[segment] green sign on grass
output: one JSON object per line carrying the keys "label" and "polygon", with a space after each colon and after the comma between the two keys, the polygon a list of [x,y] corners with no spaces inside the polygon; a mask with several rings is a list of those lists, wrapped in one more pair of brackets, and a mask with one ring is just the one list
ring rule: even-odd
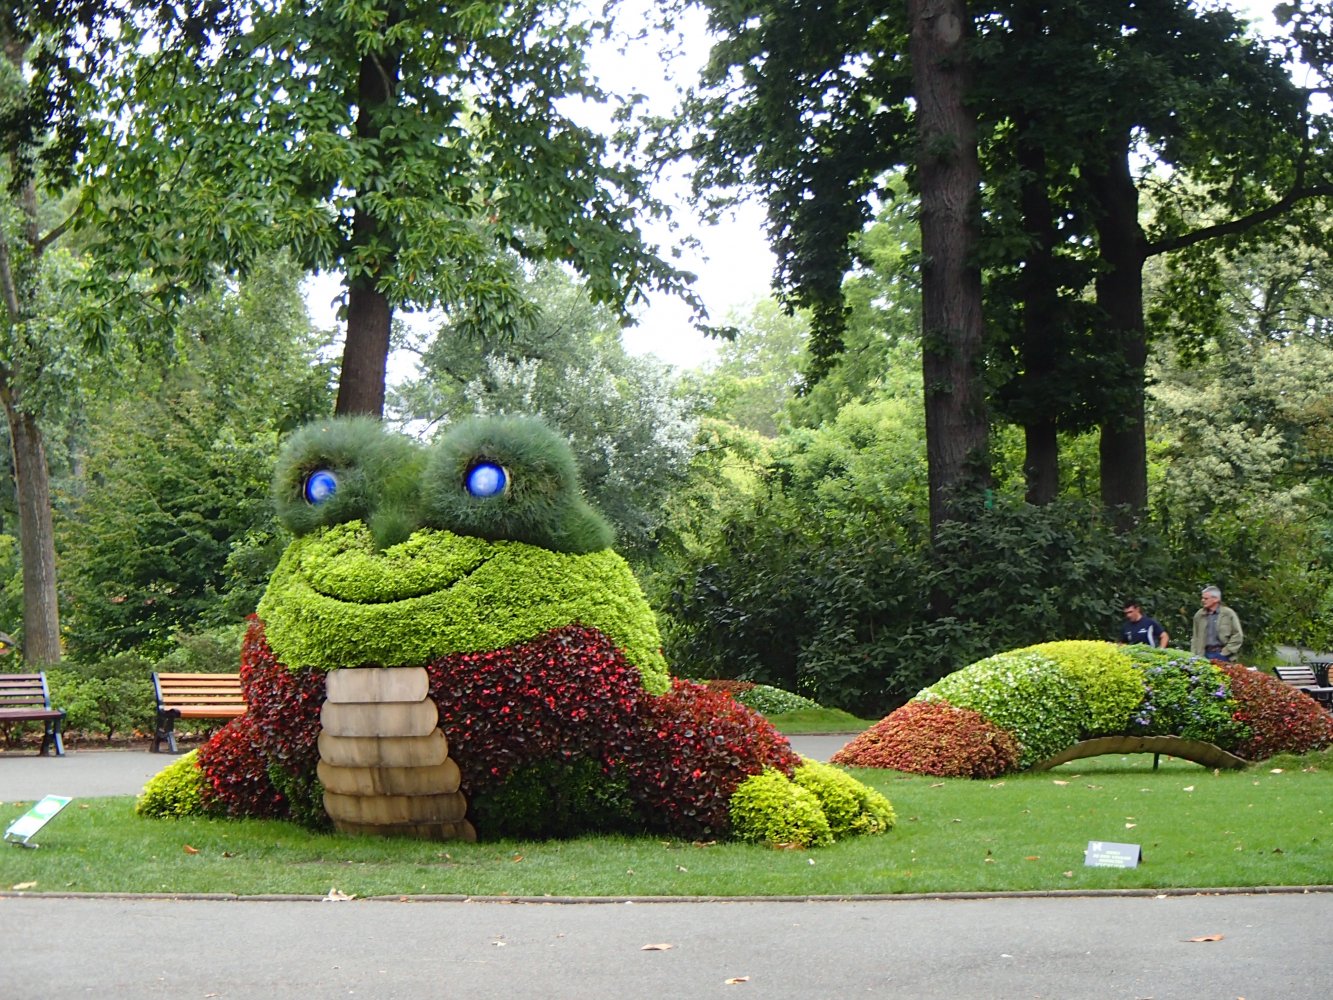
{"label": "green sign on grass", "polygon": [[20,846],[38,846],[29,843],[30,838],[36,833],[71,801],[71,797],[55,795],[47,795],[8,827],[4,835],[5,840]]}

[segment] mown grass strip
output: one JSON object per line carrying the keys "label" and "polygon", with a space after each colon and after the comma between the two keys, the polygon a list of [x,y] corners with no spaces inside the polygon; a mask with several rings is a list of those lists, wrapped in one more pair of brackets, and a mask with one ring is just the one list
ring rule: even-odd
{"label": "mown grass strip", "polygon": [[[1153,772],[1151,756],[1084,759],[1048,772],[988,782],[929,778],[869,770],[853,772],[888,795],[899,816],[898,828],[884,836],[855,839],[816,851],[777,850],[734,844],[699,844],[648,837],[583,838],[564,842],[426,843],[313,834],[287,823],[217,820],[145,820],[133,815],[133,799],[123,797],[76,800],[41,833],[37,851],[0,845],[0,890],[151,893],[326,894],[332,887],[355,896],[428,894],[505,896],[780,896],[1300,885],[1333,884],[1333,753],[1281,759],[1245,771],[1216,773],[1172,759]],[[1144,863],[1134,870],[1084,868],[1083,855],[1090,839],[1141,844]],[[6,826],[28,807],[24,802],[0,804],[0,823]]]}

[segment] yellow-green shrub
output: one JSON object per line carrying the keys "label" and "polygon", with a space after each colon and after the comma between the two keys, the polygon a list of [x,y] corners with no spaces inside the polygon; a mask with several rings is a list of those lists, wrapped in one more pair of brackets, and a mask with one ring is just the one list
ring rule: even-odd
{"label": "yellow-green shrub", "polygon": [[790,780],[777,769],[765,768],[760,774],[751,776],[741,783],[731,797],[729,808],[733,835],[736,839],[748,842],[805,847],[827,846],[833,842],[833,836],[827,819],[816,795]]}
{"label": "yellow-green shrub", "polygon": [[1103,641],[1087,640],[1065,640],[1033,645],[1017,652],[1036,652],[1058,663],[1068,675],[1074,678],[1082,690],[1082,701],[1087,714],[1086,735],[1091,736],[1122,733],[1128,729],[1131,717],[1143,699],[1145,690],[1142,674],[1136,669],[1121,647]]}
{"label": "yellow-green shrub", "polygon": [[802,765],[794,770],[793,779],[796,784],[814,794],[819,801],[834,840],[851,836],[884,833],[895,825],[896,817],[889,800],[879,792],[865,785],[838,768],[804,758]]}
{"label": "yellow-green shrub", "polygon": [[198,768],[196,763],[197,751],[192,750],[175,761],[149,780],[136,802],[135,810],[138,815],[160,818],[169,818],[204,815],[206,811],[203,795],[208,785],[208,779]]}

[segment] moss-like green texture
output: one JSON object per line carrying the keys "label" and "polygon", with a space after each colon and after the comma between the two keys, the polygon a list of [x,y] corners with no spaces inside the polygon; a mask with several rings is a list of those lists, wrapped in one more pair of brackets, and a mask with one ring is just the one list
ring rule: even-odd
{"label": "moss-like green texture", "polygon": [[643,677],[645,689],[660,695],[669,688],[669,677],[654,616],[626,562],[609,549],[575,556],[513,541],[492,542],[439,530],[420,530],[401,543],[378,552],[372,532],[360,521],[316,529],[290,543],[257,609],[276,657],[291,669],[415,665],[449,654],[501,649],[573,623],[596,628],[612,638]]}
{"label": "moss-like green texture", "polygon": [[[388,432],[380,422],[363,416],[321,421],[304,426],[285,441],[276,462],[271,490],[280,521],[296,535],[304,535],[325,526],[358,519],[370,525],[381,546],[404,540],[419,522],[420,476],[426,460],[422,448],[406,437]],[[310,504],[303,495],[307,479],[315,471],[329,472],[337,479],[337,491],[321,504]]]}
{"label": "moss-like green texture", "polygon": [[[581,497],[575,460],[567,442],[538,419],[520,416],[475,417],[451,427],[432,447],[421,485],[426,525],[491,540],[515,540],[558,551],[579,554],[610,548],[614,538],[608,523]],[[479,463],[492,463],[505,469],[506,485],[502,493],[489,497],[475,497],[462,487],[469,472]]]}
{"label": "moss-like green texture", "polygon": [[880,834],[892,828],[896,821],[895,813],[888,799],[878,791],[862,783],[837,767],[803,758],[802,765],[794,770],[792,781],[816,796],[819,801],[834,839],[840,840],[850,836]]}
{"label": "moss-like green texture", "polygon": [[1131,717],[1143,700],[1145,689],[1143,677],[1122,648],[1102,641],[1086,640],[1063,640],[1035,645],[1016,652],[1031,652],[1047,657],[1060,665],[1080,685],[1082,700],[1088,716],[1085,722],[1085,732],[1089,736],[1123,733],[1128,729]]}
{"label": "moss-like green texture", "polygon": [[791,781],[777,769],[765,768],[760,774],[750,776],[738,786],[730,801],[729,808],[733,836],[742,841],[804,848],[826,846],[833,842],[833,836],[826,816],[818,798],[814,793]]}
{"label": "moss-like green texture", "polygon": [[138,815],[160,818],[172,818],[204,815],[206,811],[203,796],[209,780],[197,766],[197,751],[193,750],[179,758],[150,779],[136,801],[135,810]]}

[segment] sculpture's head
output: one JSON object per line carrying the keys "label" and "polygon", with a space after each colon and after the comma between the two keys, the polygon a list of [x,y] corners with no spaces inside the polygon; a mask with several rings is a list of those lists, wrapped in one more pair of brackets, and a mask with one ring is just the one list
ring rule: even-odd
{"label": "sculpture's head", "polygon": [[444,654],[501,648],[575,622],[605,631],[640,669],[649,690],[665,690],[668,682],[655,621],[628,567],[610,548],[614,537],[608,525],[581,497],[574,457],[567,443],[540,421],[522,416],[465,420],[427,448],[366,418],[334,419],[308,425],[291,436],[279,456],[272,487],[281,522],[296,536],[277,567],[258,609],[275,655],[290,668],[421,664]]}

